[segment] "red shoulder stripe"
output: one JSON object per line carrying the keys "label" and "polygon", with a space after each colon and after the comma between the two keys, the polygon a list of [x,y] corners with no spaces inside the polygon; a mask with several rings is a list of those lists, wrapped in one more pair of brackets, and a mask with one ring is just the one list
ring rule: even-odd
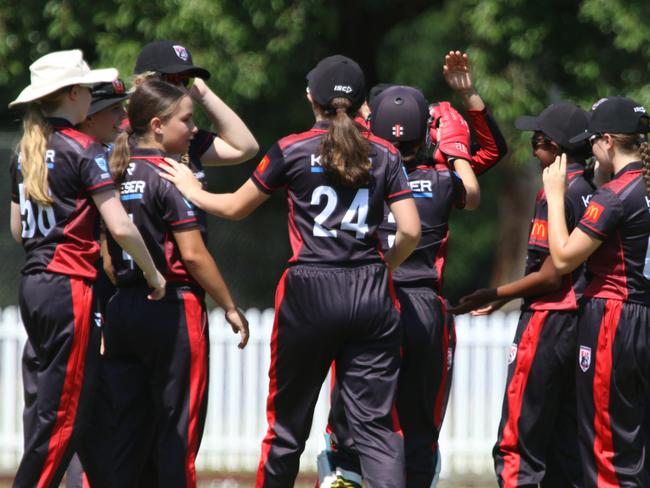
{"label": "red shoulder stripe", "polygon": [[327,131],[321,129],[317,129],[313,128],[308,131],[296,134],[292,134],[283,138],[278,141],[278,145],[282,151],[288,146],[309,138],[326,133]]}
{"label": "red shoulder stripe", "polygon": [[72,139],[82,146],[83,149],[87,149],[91,144],[98,142],[95,138],[77,130],[73,128],[67,127],[54,127],[57,131]]}
{"label": "red shoulder stripe", "polygon": [[632,170],[625,173],[619,177],[609,182],[602,186],[602,188],[608,188],[617,195],[623,192],[624,189],[632,183],[633,183],[636,178],[642,176],[642,170]]}

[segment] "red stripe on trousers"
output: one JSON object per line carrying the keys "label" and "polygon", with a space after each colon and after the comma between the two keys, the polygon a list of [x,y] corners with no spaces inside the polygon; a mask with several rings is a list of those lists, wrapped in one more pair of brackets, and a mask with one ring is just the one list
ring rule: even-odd
{"label": "red stripe on trousers", "polygon": [[[440,302],[443,322],[442,355],[442,363],[443,365],[441,379],[436,398],[434,409],[434,424],[439,434],[442,425],[443,417],[443,410],[447,389],[447,382],[449,366],[448,361],[449,337],[449,331],[447,318],[446,305],[444,299],[441,297],[437,297]],[[432,446],[434,451],[437,449],[437,442]]]}
{"label": "red stripe on trousers", "polygon": [[199,416],[207,384],[207,355],[204,331],[204,316],[201,301],[192,293],[184,293],[183,297],[186,323],[190,349],[189,396],[188,444],[185,463],[186,477],[186,484],[188,488],[197,486],[195,462],[198,451],[199,439]]}
{"label": "red stripe on trousers", "polygon": [[612,350],[615,336],[621,313],[623,302],[618,300],[606,300],[604,312],[599,331],[593,387],[594,407],[595,412],[594,425],[595,433],[594,450],[598,479],[598,488],[611,488],[620,487],[613,464],[614,451],[609,406],[613,357]]}
{"label": "red stripe on trousers", "polygon": [[271,360],[269,372],[269,394],[267,400],[267,411],[268,431],[262,443],[262,451],[257,475],[256,488],[262,488],[264,484],[265,474],[265,469],[272,443],[275,436],[274,428],[276,415],[274,401],[277,391],[277,346],[279,323],[279,312],[285,293],[285,284],[288,268],[283,274],[277,286],[275,297],[275,314],[271,342]]}
{"label": "red stripe on trousers", "polygon": [[57,411],[55,423],[51,434],[46,457],[38,483],[38,488],[49,487],[55,474],[59,467],[63,456],[68,446],[72,434],[84,378],[85,364],[91,325],[92,289],[84,280],[78,278],[70,277],[71,296],[73,311],[73,338],[68,358],[62,391]]}
{"label": "red stripe on trousers", "polygon": [[510,383],[507,388],[508,416],[503,432],[500,448],[504,455],[504,466],[501,475],[504,482],[504,488],[517,487],[520,462],[520,455],[518,451],[519,432],[518,427],[526,386],[543,326],[550,311],[535,311],[532,315],[521,338],[518,348],[516,366]]}
{"label": "red stripe on trousers", "polygon": [[82,475],[82,488],[91,488],[90,484],[87,477],[87,476],[85,472]]}
{"label": "red stripe on trousers", "polygon": [[[332,361],[330,369],[330,389],[329,393],[330,397],[330,409],[331,407],[333,390],[334,390],[336,383],[336,365],[335,361]],[[332,426],[329,423],[329,418],[325,430],[327,434],[332,434],[333,432]]]}

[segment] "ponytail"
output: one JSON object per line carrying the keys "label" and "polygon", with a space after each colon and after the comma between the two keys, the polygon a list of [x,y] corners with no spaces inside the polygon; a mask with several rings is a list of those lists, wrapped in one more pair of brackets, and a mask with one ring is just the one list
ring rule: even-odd
{"label": "ponytail", "polygon": [[44,118],[40,108],[35,105],[30,105],[23,119],[23,134],[19,144],[20,165],[25,191],[25,196],[37,204],[46,207],[52,206],[53,200],[49,194],[48,177],[48,170],[45,158],[48,139],[52,130]]}
{"label": "ponytail", "polygon": [[344,186],[357,187],[368,183],[371,164],[369,159],[370,149],[370,144],[361,134],[357,125],[348,112],[352,103],[348,98],[334,98],[325,111],[326,115],[333,115],[328,131],[322,140],[321,147],[321,164],[326,172],[338,183]]}
{"label": "ponytail", "polygon": [[646,195],[650,197],[650,145],[647,140],[642,142],[640,146],[640,155],[643,167],[643,174],[645,182]]}
{"label": "ponytail", "polygon": [[120,183],[123,179],[125,171],[130,161],[129,136],[129,131],[124,131],[117,136],[109,160],[109,166],[112,177],[116,183]]}

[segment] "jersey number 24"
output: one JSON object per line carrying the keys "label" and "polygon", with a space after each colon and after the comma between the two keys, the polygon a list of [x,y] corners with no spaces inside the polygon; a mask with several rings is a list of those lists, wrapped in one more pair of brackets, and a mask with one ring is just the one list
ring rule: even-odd
{"label": "jersey number 24", "polygon": [[[347,210],[341,222],[340,226],[341,230],[352,231],[356,232],[356,238],[360,239],[364,238],[369,229],[367,224],[369,192],[367,188],[361,188],[357,192],[350,206]],[[338,201],[338,196],[334,188],[322,185],[314,189],[311,199],[311,205],[319,205],[323,196],[326,198],[326,204],[322,211],[315,217],[314,222],[313,235],[317,237],[337,237],[337,230],[330,228],[324,226],[325,221],[330,217],[337,207]]]}

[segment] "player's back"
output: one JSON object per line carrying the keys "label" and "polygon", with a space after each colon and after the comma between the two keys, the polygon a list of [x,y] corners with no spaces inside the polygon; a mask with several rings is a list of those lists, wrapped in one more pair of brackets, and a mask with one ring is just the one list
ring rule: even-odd
{"label": "player's back", "polygon": [[293,253],[290,263],[315,263],[341,265],[381,261],[380,246],[376,230],[383,218],[384,201],[391,202],[410,196],[400,156],[395,147],[383,140],[369,135],[371,168],[368,182],[358,187],[345,186],[335,181],[326,171],[322,164],[320,153],[322,139],[326,132],[328,122],[317,122],[312,130],[284,138],[273,145],[254,172],[252,180],[261,191],[269,193],[278,188],[285,188],[288,195],[289,214],[288,219],[290,241]]}

